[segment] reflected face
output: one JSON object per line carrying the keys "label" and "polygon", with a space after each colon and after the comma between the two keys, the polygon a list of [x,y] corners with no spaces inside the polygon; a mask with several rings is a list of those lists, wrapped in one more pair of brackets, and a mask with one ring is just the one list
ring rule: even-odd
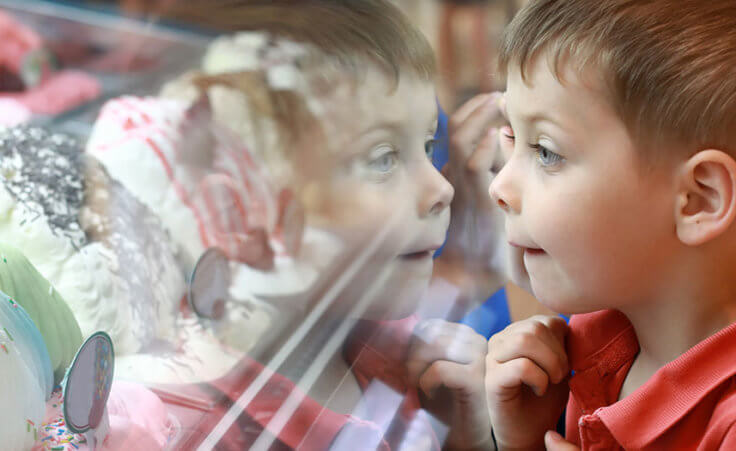
{"label": "reflected face", "polygon": [[[365,296],[370,296],[368,311],[358,316],[371,318],[400,317],[412,313],[431,276],[433,252],[443,244],[449,221],[449,206],[454,194],[453,188],[432,165],[431,155],[438,114],[434,89],[431,83],[403,75],[396,89],[378,69],[368,68],[358,83],[346,83],[321,102],[325,107],[321,119],[326,139],[299,150],[297,158],[300,190],[308,225],[326,229],[335,234],[344,245],[343,253],[349,263],[364,260],[341,295],[336,309],[345,314]],[[337,270],[334,279],[347,272],[344,267]]]}
{"label": "reflected face", "polygon": [[509,160],[491,185],[490,194],[504,210],[507,237],[512,249],[512,273],[516,282],[531,289],[540,301],[554,310],[566,313],[577,313],[624,306],[650,297],[667,264],[675,244],[673,173],[671,163],[664,162],[655,168],[645,168],[639,155],[641,151],[631,138],[624,124],[607,102],[599,83],[581,78],[570,70],[563,73],[561,84],[543,61],[532,65],[525,82],[517,70],[510,70],[506,97],[508,118],[511,125],[505,138],[511,149]]}

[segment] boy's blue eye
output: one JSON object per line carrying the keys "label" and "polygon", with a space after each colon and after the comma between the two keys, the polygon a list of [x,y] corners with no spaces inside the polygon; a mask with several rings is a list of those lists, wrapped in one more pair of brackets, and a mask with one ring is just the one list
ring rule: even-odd
{"label": "boy's blue eye", "polygon": [[564,159],[563,157],[539,144],[531,145],[531,147],[535,150],[537,154],[537,158],[541,165],[545,167],[551,167],[561,163]]}
{"label": "boy's blue eye", "polygon": [[394,151],[384,153],[384,154],[372,160],[368,164],[371,169],[383,173],[387,173],[394,169],[398,162],[398,154]]}
{"label": "boy's blue eye", "polygon": [[427,156],[430,160],[433,160],[434,155],[436,148],[438,145],[438,140],[434,139],[432,139],[425,142],[425,152]]}

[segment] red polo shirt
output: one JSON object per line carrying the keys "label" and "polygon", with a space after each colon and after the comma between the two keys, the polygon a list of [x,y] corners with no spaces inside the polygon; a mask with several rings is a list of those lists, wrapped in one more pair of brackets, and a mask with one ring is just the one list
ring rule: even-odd
{"label": "red polo shirt", "polygon": [[[381,417],[381,412],[391,412],[388,424],[379,424],[375,418],[359,418],[334,412],[320,405],[317,401],[305,395],[283,429],[270,431],[277,439],[271,449],[291,449],[308,451],[332,449],[336,438],[343,432],[342,441],[333,448],[344,449],[345,444],[358,443],[357,448],[366,447],[383,451],[402,448],[416,439],[432,450],[441,450],[441,442],[428,415],[422,415],[417,390],[409,384],[405,361],[413,329],[418,320],[415,316],[401,320],[376,322],[362,320],[350,335],[343,349],[343,355],[362,389],[367,389],[373,380],[379,380],[395,392],[397,397],[383,398],[364,395],[372,406],[371,413]],[[185,429],[183,436],[176,444],[176,449],[194,449],[202,443],[232,404],[265,369],[260,363],[247,357],[225,377],[212,383],[189,386],[185,394],[193,397],[206,399],[213,390],[223,394],[214,410],[205,415],[198,411],[187,415],[187,409],[173,410]],[[283,376],[273,373],[266,384],[246,407],[241,415],[217,445],[217,450],[237,450],[248,449],[262,433],[292,391],[299,390],[292,382]]]}
{"label": "red polo shirt", "polygon": [[621,312],[609,311],[572,316],[567,344],[568,357],[575,375],[569,380],[571,393],[567,410],[567,439],[581,446],[583,450],[624,449],[632,450],[695,449],[699,450],[736,449],[736,324],[729,326],[703,341],[659,370],[641,387],[623,400],[617,402],[624,380],[639,350],[638,342],[633,327]]}

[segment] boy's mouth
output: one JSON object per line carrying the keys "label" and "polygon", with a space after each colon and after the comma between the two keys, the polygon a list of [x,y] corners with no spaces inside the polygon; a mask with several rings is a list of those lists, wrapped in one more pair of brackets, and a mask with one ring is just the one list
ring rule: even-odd
{"label": "boy's mouth", "polygon": [[540,256],[545,254],[545,251],[543,249],[524,246],[517,244],[513,242],[509,242],[509,245],[513,247],[517,248],[523,251],[524,255],[533,256]]}
{"label": "boy's mouth", "polygon": [[441,246],[432,246],[432,247],[422,250],[407,253],[399,256],[401,259],[409,261],[421,261],[427,259],[431,259],[436,251]]}
{"label": "boy's mouth", "polygon": [[542,255],[546,253],[541,249],[529,248],[525,248],[524,251],[525,254],[533,256]]}
{"label": "boy's mouth", "polygon": [[425,259],[430,258],[432,257],[432,253],[429,251],[420,251],[422,252],[417,252],[406,254],[401,255],[401,258],[405,260],[421,260]]}

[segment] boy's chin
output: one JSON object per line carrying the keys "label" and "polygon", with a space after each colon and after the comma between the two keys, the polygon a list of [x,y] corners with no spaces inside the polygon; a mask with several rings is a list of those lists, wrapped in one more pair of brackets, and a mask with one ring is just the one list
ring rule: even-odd
{"label": "boy's chin", "polygon": [[578,297],[569,295],[569,293],[564,293],[558,291],[554,292],[537,287],[537,289],[530,291],[539,303],[556,313],[568,316],[575,314],[589,313],[598,309],[584,303]]}

